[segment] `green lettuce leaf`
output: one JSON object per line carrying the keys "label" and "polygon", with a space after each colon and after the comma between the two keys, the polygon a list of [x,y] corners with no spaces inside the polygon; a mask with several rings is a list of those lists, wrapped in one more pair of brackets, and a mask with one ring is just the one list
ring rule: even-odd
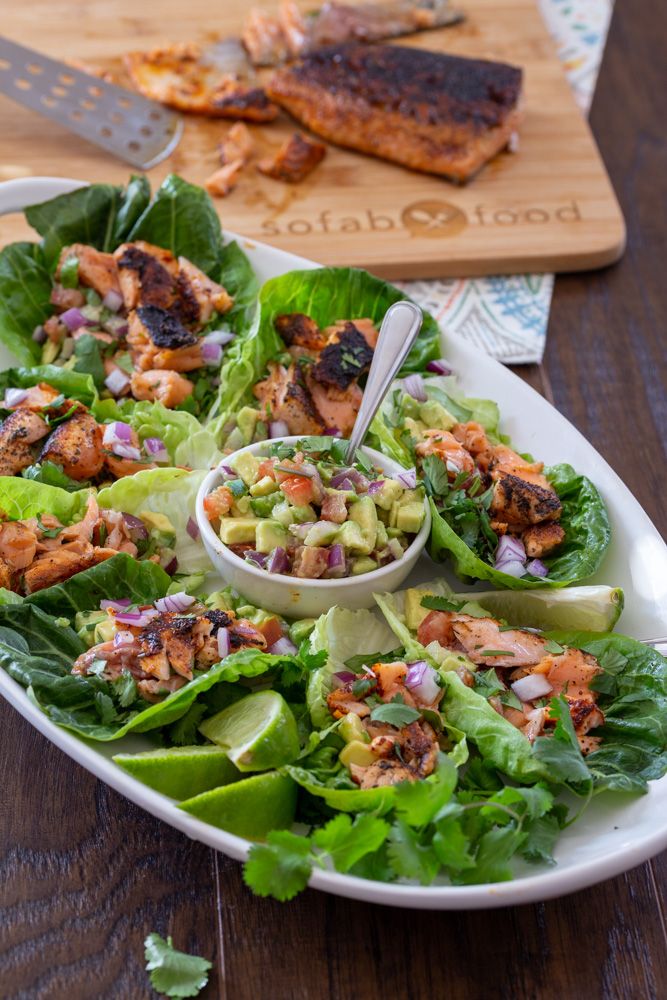
{"label": "green lettuce leaf", "polygon": [[223,321],[231,326],[234,331],[241,332],[249,330],[252,326],[258,307],[259,282],[246,255],[236,241],[231,241],[222,248],[218,280],[235,300],[232,309],[224,315]]}
{"label": "green lettuce leaf", "polygon": [[31,338],[36,326],[43,323],[53,310],[50,304],[51,280],[42,249],[36,244],[22,242],[8,245],[0,254],[0,339],[23,365],[37,364],[41,358],[42,348]]}
{"label": "green lettuce leaf", "polygon": [[144,511],[166,515],[175,529],[176,536],[175,551],[178,562],[178,573],[189,574],[211,571],[210,561],[199,538],[193,539],[187,531],[188,519],[195,519],[195,501],[198,490],[207,473],[203,471],[188,472],[182,469],[165,468],[152,470],[145,470],[118,480],[110,486],[101,490],[98,496],[99,506],[141,517]]}
{"label": "green lettuce leaf", "polygon": [[128,184],[115,219],[113,242],[114,248],[128,241],[130,233],[139,219],[146,210],[150,202],[151,196],[150,184],[144,175],[132,175]]}
{"label": "green lettuce leaf", "polygon": [[27,519],[46,513],[50,513],[57,517],[62,523],[67,524],[79,519],[84,513],[91,491],[86,489],[73,492],[32,480],[15,477],[0,477],[0,508],[9,520]]}
{"label": "green lettuce leaf", "polygon": [[196,417],[188,412],[168,409],[158,402],[135,402],[129,399],[120,403],[110,399],[97,402],[92,410],[99,422],[110,422],[116,420],[129,423],[138,435],[141,443],[148,437],[157,437],[163,441],[173,464],[193,469],[210,469],[222,461],[222,453],[218,450],[214,436],[209,428],[204,428]]}
{"label": "green lettuce leaf", "polygon": [[93,184],[27,208],[25,214],[27,221],[41,236],[44,255],[49,269],[54,270],[62,248],[74,243],[85,243],[107,253],[117,245],[116,228],[118,216],[124,205],[125,195],[122,187],[105,184]]}
{"label": "green lettuce leaf", "polygon": [[9,368],[0,373],[0,398],[7,387],[29,388],[43,382],[47,383],[67,397],[78,401],[89,407],[97,401],[97,391],[93,380],[90,375],[55,365],[39,365],[32,367]]}

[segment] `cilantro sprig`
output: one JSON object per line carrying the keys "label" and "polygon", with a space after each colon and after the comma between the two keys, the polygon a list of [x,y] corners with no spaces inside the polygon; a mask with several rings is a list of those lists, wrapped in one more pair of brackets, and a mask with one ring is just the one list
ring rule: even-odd
{"label": "cilantro sprig", "polygon": [[166,940],[156,933],[150,933],[144,941],[146,965],[146,971],[150,973],[150,981],[156,991],[171,998],[183,998],[196,997],[208,982],[208,973],[213,964],[206,959],[179,951],[174,948],[171,935]]}

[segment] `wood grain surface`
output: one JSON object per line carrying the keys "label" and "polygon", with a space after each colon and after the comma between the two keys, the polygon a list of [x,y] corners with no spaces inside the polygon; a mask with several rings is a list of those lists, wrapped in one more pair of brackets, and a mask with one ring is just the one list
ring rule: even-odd
{"label": "wood grain surface", "polygon": [[[43,1000],[140,999],[152,997],[143,969],[142,940],[150,930],[173,934],[177,946],[211,957],[216,968],[205,996],[225,1000],[495,1000],[662,1000],[667,994],[667,935],[665,930],[667,854],[608,882],[560,900],[484,913],[421,913],[365,905],[309,891],[288,905],[253,898],[242,885],[239,866],[201,845],[193,843],[106,788],[40,736],[6,704],[0,704],[0,997]],[[541,367],[517,369],[582,429],[632,489],[660,527],[667,526],[664,486],[666,409],[664,332],[667,326],[663,249],[667,240],[667,143],[664,130],[665,61],[660,42],[666,23],[663,0],[639,0],[634,4],[618,4],[591,120],[629,222],[629,251],[620,266],[600,274],[558,279],[545,362]]]}
{"label": "wood grain surface", "polygon": [[[332,146],[321,166],[301,184],[288,185],[260,175],[252,165],[243,172],[236,191],[216,204],[227,228],[326,264],[362,266],[388,278],[510,273],[526,270],[569,270],[601,266],[617,259],[624,245],[624,226],[618,205],[589,129],[578,109],[534,0],[460,0],[468,19],[462,25],[405,39],[404,43],[469,56],[497,58],[521,66],[525,72],[524,116],[518,154],[502,153],[465,187]],[[130,49],[144,49],[174,41],[210,42],[214,32],[223,35],[240,32],[249,4],[244,0],[227,0],[213,10],[207,0],[158,0],[138,6],[131,0],[103,3],[86,0],[30,0],[4,11],[2,32],[14,40],[56,58],[81,60],[95,66]],[[52,174],[94,181],[126,181],[129,167],[82,139],[64,134],[61,127],[0,97],[0,114],[5,140],[0,158],[0,175]],[[199,184],[218,166],[217,147],[228,125],[189,116],[184,138],[172,156],[149,173],[155,182],[172,170]],[[261,155],[271,154],[295,126],[284,114],[273,126],[251,127]],[[263,0],[265,9],[277,7],[279,0]],[[91,128],[102,127],[91,109]],[[310,0],[300,0],[304,11],[314,6]]]}

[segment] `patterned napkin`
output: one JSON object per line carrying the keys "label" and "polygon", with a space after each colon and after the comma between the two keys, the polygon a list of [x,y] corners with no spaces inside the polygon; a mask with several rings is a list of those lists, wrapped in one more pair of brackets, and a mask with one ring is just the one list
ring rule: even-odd
{"label": "patterned napkin", "polygon": [[[477,279],[452,279],[406,282],[400,283],[406,292],[436,317],[447,332],[457,334],[504,363],[539,363],[543,357],[554,278],[552,274],[489,277]],[[613,0],[537,0],[546,23],[555,40],[577,103],[586,112],[590,107],[611,16]]]}

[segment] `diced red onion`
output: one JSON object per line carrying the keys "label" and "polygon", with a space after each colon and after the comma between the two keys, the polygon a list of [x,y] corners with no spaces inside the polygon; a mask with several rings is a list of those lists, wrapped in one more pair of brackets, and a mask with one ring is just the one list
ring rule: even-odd
{"label": "diced red onion", "polygon": [[117,367],[104,379],[104,384],[114,396],[120,395],[130,385],[130,379],[121,369]]}
{"label": "diced red onion", "polygon": [[278,546],[270,553],[267,561],[266,568],[269,573],[285,573],[289,568],[289,561],[286,550],[282,547]]}
{"label": "diced red onion", "polygon": [[130,425],[122,422],[116,421],[106,425],[103,437],[103,444],[111,446],[117,441],[125,443],[130,443],[132,436],[132,429]]}
{"label": "diced red onion", "polygon": [[121,610],[130,606],[132,602],[129,598],[121,598],[114,600],[102,600],[100,603],[100,610],[107,610],[112,609],[115,610]]}
{"label": "diced red onion", "polygon": [[289,434],[289,428],[287,423],[283,420],[270,421],[268,425],[268,432],[271,439],[288,436]]}
{"label": "diced red onion", "polygon": [[215,330],[215,331],[208,332],[204,338],[204,343],[208,344],[209,343],[223,346],[229,343],[233,340],[235,335],[232,331],[226,330]]}
{"label": "diced red onion", "polygon": [[428,397],[425,388],[423,377],[417,373],[413,373],[403,379],[403,390],[419,402],[426,402]]}
{"label": "diced red onion", "polygon": [[267,652],[273,655],[292,655],[297,653],[297,647],[288,637],[284,636],[274,642],[267,650]]}
{"label": "diced red onion", "polygon": [[160,612],[165,613],[169,612],[178,613],[185,611],[194,603],[195,598],[184,592],[179,592],[159,599],[154,602],[155,608]]}
{"label": "diced red onion", "polygon": [[121,612],[115,615],[116,622],[126,625],[137,627],[145,627],[158,616],[158,611],[153,609],[148,609],[141,612]]}
{"label": "diced red onion", "polygon": [[122,337],[127,334],[129,327],[127,322],[122,316],[114,315],[105,320],[102,325],[104,330],[115,337]]}
{"label": "diced red onion", "polygon": [[133,446],[119,443],[112,447],[114,454],[121,458],[124,458],[133,461],[141,461],[141,453],[139,449]]}
{"label": "diced red onion", "polygon": [[520,578],[526,575],[526,569],[524,564],[517,560],[508,560],[495,566],[498,571],[517,578]]}
{"label": "diced red onion", "polygon": [[512,690],[521,701],[530,701],[548,695],[552,690],[552,686],[544,674],[532,673],[523,677],[511,684]]}
{"label": "diced red onion", "polygon": [[42,325],[38,325],[34,330],[32,336],[33,341],[39,344],[43,344],[47,338],[47,334]]}
{"label": "diced red onion", "polygon": [[393,477],[405,487],[408,489],[415,489],[417,486],[417,476],[416,469],[414,468],[397,474]]}
{"label": "diced red onion", "polygon": [[267,557],[266,555],[255,550],[246,550],[243,554],[246,561],[250,562],[259,568],[264,569],[266,564]]}
{"label": "diced red onion", "polygon": [[204,340],[201,347],[201,355],[203,360],[208,364],[217,364],[222,359],[222,347],[218,344],[208,342]]}
{"label": "diced red onion", "polygon": [[178,568],[178,561],[176,556],[173,556],[163,567],[164,570],[168,575],[173,576]]}
{"label": "diced red onion", "polygon": [[226,628],[220,627],[217,634],[218,655],[223,659],[229,655],[230,651],[230,639],[228,630]]}
{"label": "diced red onion", "polygon": [[[495,569],[509,574],[518,577],[525,575],[526,569],[525,570],[526,555],[525,548],[521,540],[511,535],[504,535],[500,537],[495,557]],[[521,571],[516,568],[520,565]]]}
{"label": "diced red onion", "polygon": [[336,489],[348,489],[349,487],[339,485],[346,481],[353,483],[354,489],[358,492],[367,492],[369,485],[369,481],[367,477],[354,468],[347,468],[341,470],[332,477],[331,482],[331,486]]}
{"label": "diced red onion", "polygon": [[134,541],[147,539],[149,534],[148,530],[143,520],[133,515],[124,512],[122,515],[124,522],[130,533],[132,540]]}
{"label": "diced red onion", "polygon": [[161,462],[168,463],[170,460],[166,447],[162,439],[155,437],[148,437],[143,442],[143,446],[146,453],[153,461],[159,463]]}
{"label": "diced red onion", "polygon": [[304,522],[300,524],[289,525],[288,532],[301,541],[303,541],[310,530],[316,522]]}
{"label": "diced red onion", "polygon": [[16,388],[6,388],[2,406],[6,409],[11,409],[20,405],[28,396],[27,390]]}
{"label": "diced red onion", "polygon": [[437,681],[437,672],[425,661],[421,660],[406,664],[408,670],[405,680],[405,685],[422,703],[429,704],[435,702],[442,691]]}
{"label": "diced red onion", "polygon": [[382,489],[384,484],[384,480],[376,480],[369,483],[368,490],[369,495],[373,496],[379,493]]}
{"label": "diced red onion", "polygon": [[325,427],[325,435],[335,437],[342,437],[341,432],[339,428],[335,426]]}
{"label": "diced red onion", "polygon": [[526,568],[527,572],[534,576],[545,578],[548,575],[549,571],[548,567],[539,559],[533,559],[527,563]]}
{"label": "diced red onion", "polygon": [[[347,477],[342,478],[344,479],[337,480],[337,484],[334,488],[342,491],[351,492],[355,492],[354,483]],[[332,487],[333,485],[333,479],[332,481]]]}
{"label": "diced red onion", "polygon": [[135,640],[134,634],[126,630],[122,630],[115,633],[113,643],[115,647],[128,646],[133,644]]}
{"label": "diced red onion", "polygon": [[72,332],[82,327],[94,326],[97,325],[96,320],[88,319],[79,308],[74,307],[67,310],[60,315],[59,320]]}
{"label": "diced red onion", "polygon": [[110,311],[116,313],[120,310],[124,303],[123,296],[114,289],[110,289],[104,296],[102,300],[102,305]]}
{"label": "diced red onion", "polygon": [[199,528],[195,520],[190,516],[188,519],[186,526],[186,530],[188,534],[193,540],[197,540],[199,538],[200,532]]}
{"label": "diced red onion", "polygon": [[327,569],[325,573],[327,578],[339,578],[345,576],[347,571],[345,552],[343,545],[339,543],[335,543],[329,549],[327,557]]}
{"label": "diced red onion", "polygon": [[333,687],[339,688],[346,684],[354,681],[358,676],[349,671],[339,671],[332,674]]}
{"label": "diced red onion", "polygon": [[439,359],[428,362],[426,370],[433,373],[444,376],[452,374],[452,370],[448,363],[445,359]]}

